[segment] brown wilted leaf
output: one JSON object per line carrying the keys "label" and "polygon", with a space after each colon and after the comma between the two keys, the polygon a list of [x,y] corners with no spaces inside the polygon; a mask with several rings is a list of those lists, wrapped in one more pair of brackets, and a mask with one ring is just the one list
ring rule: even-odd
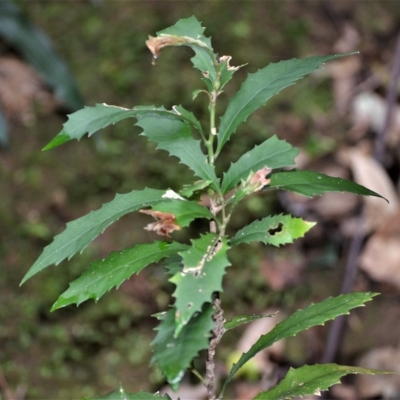
{"label": "brown wilted leaf", "polygon": [[153,37],[149,35],[149,39],[146,42],[146,44],[149,49],[152,53],[153,54],[153,58],[155,61],[158,57],[160,53],[161,49],[167,46],[171,46],[183,43],[184,41],[182,37],[171,35],[165,35],[157,37]]}
{"label": "brown wilted leaf", "polygon": [[158,235],[165,236],[169,237],[172,232],[176,230],[180,230],[182,228],[175,223],[175,215],[168,213],[157,211],[143,209],[138,211],[142,213],[150,215],[157,220],[156,222],[148,224],[144,229],[150,231],[155,231]]}
{"label": "brown wilted leaf", "polygon": [[270,183],[270,179],[267,179],[266,176],[270,174],[272,170],[268,167],[266,166],[259,170],[249,177],[248,181],[246,182],[246,186],[247,186],[251,187],[253,192],[260,191],[262,188]]}
{"label": "brown wilted leaf", "polygon": [[230,66],[230,62],[232,58],[231,56],[223,55],[225,56],[221,56],[218,61],[221,63],[227,62],[226,63],[227,67],[227,70],[232,71],[236,71],[243,66],[236,66],[238,67]]}

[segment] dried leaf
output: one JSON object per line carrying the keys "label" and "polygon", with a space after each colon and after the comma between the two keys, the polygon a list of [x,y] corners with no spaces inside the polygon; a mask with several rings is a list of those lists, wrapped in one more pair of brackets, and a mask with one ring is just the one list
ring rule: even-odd
{"label": "dried leaf", "polygon": [[369,274],[375,281],[391,283],[400,289],[400,266],[399,262],[400,258],[400,209],[394,216],[390,215],[385,219],[386,224],[369,239],[360,257],[360,268]]}
{"label": "dried leaf", "polygon": [[271,173],[272,169],[267,166],[259,170],[251,176],[250,180],[250,184],[255,186],[255,191],[258,191],[262,189],[262,188],[270,183],[270,179],[266,179],[266,176]]}
{"label": "dried leaf", "polygon": [[[363,92],[354,97],[352,104],[352,119],[353,125],[349,133],[353,139],[359,139],[367,134],[368,130],[370,129],[376,133],[382,132],[387,112],[387,103],[384,98],[375,93],[367,92]],[[394,106],[392,117],[392,122],[386,135],[386,141],[389,146],[397,146],[400,142],[400,106]]]}
{"label": "dried leaf", "polygon": [[385,222],[386,216],[393,215],[397,211],[399,203],[397,193],[393,183],[384,168],[369,155],[363,153],[361,150],[355,148],[349,151],[352,172],[354,176],[354,180],[359,184],[364,186],[378,193],[390,202],[384,205],[381,199],[374,197],[362,197],[365,204],[365,212],[366,216],[365,220],[364,231],[369,232],[378,228]]}
{"label": "dried leaf", "polygon": [[158,235],[165,236],[169,237],[172,232],[176,230],[180,230],[182,228],[175,223],[175,215],[168,213],[158,211],[150,210],[144,209],[146,210],[138,210],[142,213],[150,215],[156,219],[156,222],[148,224],[144,229],[150,231],[155,231]]}
{"label": "dried leaf", "polygon": [[237,71],[242,66],[233,67],[235,66],[230,66],[230,61],[232,58],[233,57],[229,56],[224,55],[226,56],[221,56],[218,61],[221,63],[226,62],[227,66],[227,70],[230,71]]}
{"label": "dried leaf", "polygon": [[153,37],[149,35],[149,39],[146,42],[146,44],[149,49],[152,53],[155,60],[157,59],[159,55],[162,48],[167,46],[171,46],[180,44],[184,42],[184,39],[181,37],[173,35],[165,35],[157,37]]}

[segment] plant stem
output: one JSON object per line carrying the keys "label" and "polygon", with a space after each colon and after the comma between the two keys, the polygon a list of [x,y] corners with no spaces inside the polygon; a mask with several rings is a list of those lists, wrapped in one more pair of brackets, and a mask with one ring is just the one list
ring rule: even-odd
{"label": "plant stem", "polygon": [[[218,291],[214,295],[213,305],[214,311],[213,318],[214,324],[209,345],[207,352],[206,368],[205,385],[207,389],[208,400],[216,400],[216,391],[215,362],[214,360],[216,348],[225,332],[224,326],[225,320]],[[214,142],[214,138],[217,133],[215,122],[216,114],[216,104],[219,93],[218,89],[220,84],[219,80],[220,72],[219,65],[217,62],[215,65],[217,76],[218,77],[213,90],[209,95],[210,103],[209,102],[210,122],[210,133],[208,138],[205,142],[208,152],[209,163],[213,166],[215,161]],[[218,224],[218,233],[220,238],[225,235],[225,228],[229,220],[229,215],[227,218],[225,208],[226,206],[224,197],[220,188],[217,188],[217,192],[210,196],[210,210],[214,217],[222,210],[222,222]],[[217,233],[217,221],[210,221],[210,232]]]}
{"label": "plant stem", "polygon": [[202,376],[196,369],[192,367],[191,369],[190,367],[190,371],[205,385],[206,385],[206,381]]}
{"label": "plant stem", "polygon": [[207,353],[206,368],[206,385],[208,397],[208,400],[216,400],[215,379],[215,362],[214,360],[216,348],[225,332],[224,325],[224,316],[223,311],[220,306],[221,302],[219,297],[219,293],[216,293],[213,304],[215,312],[213,317],[215,324],[210,342]]}
{"label": "plant stem", "polygon": [[214,89],[209,95],[210,101],[209,105],[210,119],[210,132],[208,140],[207,139],[205,143],[208,151],[209,164],[214,165],[215,157],[213,145],[214,139],[215,134],[216,136],[215,116],[216,108],[216,103],[218,95],[218,91]]}

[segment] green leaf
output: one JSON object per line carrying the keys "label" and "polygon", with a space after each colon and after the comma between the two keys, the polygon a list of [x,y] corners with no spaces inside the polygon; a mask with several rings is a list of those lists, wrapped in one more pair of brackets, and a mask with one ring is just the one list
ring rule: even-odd
{"label": "green leaf", "polygon": [[271,176],[271,181],[267,189],[272,188],[282,190],[289,190],[303,195],[309,197],[316,195],[321,195],[327,192],[347,192],[367,196],[372,196],[379,197],[386,200],[385,198],[375,192],[353,182],[340,178],[333,177],[313,171],[294,171],[273,173]]}
{"label": "green leaf", "polygon": [[314,365],[305,365],[297,369],[290,368],[285,378],[274,387],[268,391],[259,393],[254,400],[271,400],[269,399],[280,400],[291,399],[294,397],[302,397],[309,394],[320,395],[321,391],[326,390],[331,386],[335,384],[340,384],[340,377],[350,374],[388,374],[388,372],[380,371],[359,367],[343,366],[335,364],[318,364]]}
{"label": "green leaf", "polygon": [[148,392],[142,391],[132,394],[125,392],[121,384],[120,384],[118,389],[103,396],[97,396],[89,399],[85,398],[82,400],[172,400],[166,393],[163,397],[158,393],[153,394]]}
{"label": "green leaf", "polygon": [[180,105],[176,106],[173,106],[173,110],[180,116],[182,120],[188,123],[201,133],[203,133],[202,127],[200,123],[193,113],[185,109]]}
{"label": "green leaf", "polygon": [[205,180],[213,181],[214,187],[218,187],[218,180],[215,174],[213,167],[208,163],[207,158],[200,148],[200,141],[196,140],[192,137],[191,131],[189,125],[177,119],[166,116],[158,116],[148,113],[139,117],[137,125],[144,129],[142,134],[158,144],[157,148],[168,151],[170,154],[179,158],[183,164],[187,165],[197,176]]}
{"label": "green leaf", "polygon": [[[63,126],[63,130],[49,143],[45,146],[43,150],[49,150],[73,139],[79,140],[87,133],[89,137],[96,132],[110,125],[127,118],[136,118],[147,113],[151,113],[155,119],[158,116],[168,116],[179,120],[183,120],[190,124],[194,124],[194,115],[188,112],[184,115],[182,106],[178,106],[180,111],[169,111],[163,108],[157,108],[153,106],[140,106],[130,109],[104,104],[97,104],[93,107],[86,107],[76,112],[68,115],[68,121]],[[193,126],[197,129],[200,123],[195,123]]]}
{"label": "green leaf", "polygon": [[56,95],[72,110],[78,109],[83,106],[83,102],[75,81],[70,73],[66,64],[54,49],[52,44],[48,37],[41,30],[34,26],[15,4],[9,1],[0,1],[0,35],[5,39],[8,44],[12,45],[25,60],[35,68],[45,80],[48,85],[53,88]]}
{"label": "green leaf", "polygon": [[236,130],[239,125],[243,122],[256,110],[266,103],[271,97],[292,84],[309,73],[321,67],[321,65],[330,60],[352,54],[341,54],[325,56],[319,56],[302,59],[294,59],[282,61],[278,63],[273,63],[253,74],[249,74],[239,90],[230,102],[223,117],[221,118],[221,122],[218,134],[218,145],[216,155],[218,155],[225,144]]}
{"label": "green leaf", "polygon": [[157,36],[162,37],[162,36],[171,35],[183,38],[191,38],[191,41],[183,41],[174,45],[185,45],[191,47],[195,54],[191,61],[196,69],[200,70],[201,72],[205,72],[208,74],[203,74],[205,82],[209,90],[213,88],[216,80],[216,74],[215,65],[217,61],[211,45],[211,40],[203,35],[205,28],[201,26],[200,22],[193,16],[192,17],[180,20],[173,26],[158,32],[157,31]]}
{"label": "green leaf", "polygon": [[231,58],[230,56],[223,56],[218,59],[218,60],[220,67],[220,85],[219,90],[220,90],[230,81],[233,76],[234,73],[239,69],[245,65],[237,66],[239,67],[230,66],[230,62]]}
{"label": "green leaf", "polygon": [[247,243],[259,241],[267,244],[271,244],[278,247],[283,244],[292,243],[293,240],[301,237],[317,223],[313,222],[309,222],[305,221],[300,218],[295,218],[290,215],[279,215],[275,216],[270,216],[263,219],[255,221],[238,231],[234,237],[228,243],[233,246],[242,243]]}
{"label": "green leaf", "polygon": [[60,234],[55,237],[53,242],[45,248],[41,255],[29,270],[22,280],[21,285],[27,280],[37,273],[53,264],[57,265],[63,260],[72,258],[75,254],[84,250],[88,244],[104,231],[108,226],[126,214],[139,209],[150,206],[162,200],[166,191],[146,188],[140,191],[135,191],[125,194],[117,194],[115,198],[110,202],[103,205],[99,210],[93,211],[86,215],[74,221],[67,223],[66,229]]}
{"label": "green leaf", "polygon": [[272,169],[295,166],[295,158],[298,154],[299,150],[293,147],[284,140],[279,140],[275,135],[270,138],[243,155],[236,163],[231,164],[229,170],[224,174],[224,178],[222,184],[222,189],[223,193],[226,193],[239,183],[241,179],[246,179],[251,172],[256,172],[266,166]]}
{"label": "green leaf", "polygon": [[128,109],[104,104],[98,104],[94,107],[87,107],[70,115],[62,131],[42,150],[48,150],[58,146],[72,139],[80,140],[85,134],[91,135],[101,129],[127,118],[134,118],[138,119],[137,125],[143,128],[144,132],[142,134],[158,144],[158,148],[168,151],[172,155],[177,157],[198,176],[203,179],[212,181],[214,185],[218,185],[218,180],[212,167],[208,164],[207,159],[200,146],[200,142],[192,137],[190,126],[201,129],[200,124],[193,115],[179,106],[174,107],[173,111],[166,110],[162,107],[158,108],[151,106],[139,106],[132,109]]}
{"label": "green leaf", "polygon": [[165,201],[165,200],[161,202],[152,206],[151,205],[152,210],[173,214],[175,217],[175,222],[181,227],[185,227],[189,225],[194,219],[199,218],[203,218],[210,219],[214,218],[211,212],[206,208],[200,205],[195,202],[186,200],[171,200]]}
{"label": "green leaf", "polygon": [[182,259],[180,255],[175,255],[165,259],[163,262],[163,266],[167,269],[167,274],[172,276],[179,272],[183,269]]}
{"label": "green leaf", "polygon": [[212,182],[208,180],[199,180],[201,181],[196,181],[190,184],[184,185],[183,186],[181,190],[179,191],[180,195],[181,195],[187,198],[191,198],[195,196],[196,194],[196,198],[199,199],[202,192],[209,187]]}
{"label": "green leaf", "polygon": [[207,305],[202,312],[195,315],[183,328],[178,338],[174,337],[175,325],[175,313],[173,309],[169,310],[160,324],[156,329],[158,333],[152,344],[156,346],[152,360],[152,363],[156,362],[172,387],[175,391],[183,377],[185,371],[190,365],[193,358],[197,355],[199,351],[208,348],[210,333],[214,326],[214,322],[212,318],[213,310],[211,306]]}
{"label": "green leaf", "polygon": [[175,335],[178,336],[184,327],[196,312],[200,311],[204,303],[211,302],[213,292],[222,291],[222,279],[225,273],[225,268],[230,265],[226,255],[227,250],[229,249],[224,238],[220,239],[216,234],[209,233],[196,240],[192,240],[192,245],[189,249],[179,253],[183,260],[184,268],[169,280],[177,286],[173,295],[176,299],[175,305],[176,313],[175,317],[176,321]]}
{"label": "green leaf", "polygon": [[227,331],[242,325],[245,324],[249,323],[262,318],[273,317],[277,314],[275,313],[271,313],[273,314],[250,315],[240,315],[236,316],[230,320],[225,323],[224,326],[225,331]]}
{"label": "green leaf", "polygon": [[138,274],[143,268],[164,258],[169,257],[181,251],[185,250],[189,246],[175,242],[170,243],[166,242],[156,242],[152,243],[139,244],[131,248],[118,252],[112,252],[107,258],[91,263],[90,268],[77,279],[71,283],[69,288],[59,298],[50,310],[53,311],[57,309],[74,303],[78,305],[87,300],[92,299],[97,302],[103,295],[114,287],[118,288],[124,281],[130,278],[133,273]]}
{"label": "green leaf", "polygon": [[317,304],[312,304],[303,310],[299,310],[283,321],[279,323],[268,333],[260,337],[247,353],[244,353],[236,364],[234,364],[223,386],[222,393],[225,391],[226,387],[236,372],[249,360],[262,350],[270,346],[277,341],[295,335],[300,332],[317,325],[322,325],[327,321],[335,318],[340,315],[348,314],[351,309],[361,306],[366,302],[370,301],[378,293],[350,293],[332,298],[328,298]]}

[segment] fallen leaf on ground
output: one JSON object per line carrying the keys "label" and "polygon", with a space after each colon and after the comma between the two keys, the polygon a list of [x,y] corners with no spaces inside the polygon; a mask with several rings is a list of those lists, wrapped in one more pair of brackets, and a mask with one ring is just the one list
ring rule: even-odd
{"label": "fallen leaf on ground", "polygon": [[267,283],[273,291],[280,291],[288,287],[299,283],[304,267],[304,261],[293,257],[289,259],[266,259],[262,262],[261,267],[261,271],[265,278]]}
{"label": "fallen leaf on ground", "polygon": [[363,196],[362,198],[365,205],[364,232],[367,233],[377,229],[384,223],[387,217],[396,213],[399,205],[398,196],[394,185],[387,173],[384,169],[371,155],[365,154],[358,148],[354,148],[347,151],[350,158],[350,163],[355,182],[368,188],[378,193],[389,201],[389,205],[381,198],[370,196]]}
{"label": "fallen leaf on ground", "polygon": [[[352,121],[353,125],[349,133],[352,138],[358,140],[364,136],[365,136],[369,129],[376,133],[380,133],[384,127],[387,111],[387,103],[385,99],[377,94],[372,92],[363,92],[354,97],[351,107],[352,111]],[[388,146],[395,147],[400,143],[400,106],[395,106],[393,110],[392,120],[385,139]]]}
{"label": "fallen leaf on ground", "polygon": [[[400,398],[400,375],[396,374],[391,375],[357,375],[355,384],[358,398],[371,398],[392,399],[396,399]],[[400,373],[400,349],[391,347],[384,347],[371,350],[359,360],[358,365],[365,368],[377,369],[379,370],[396,372]]]}
{"label": "fallen leaf on ground", "polygon": [[400,289],[400,208],[395,215],[386,217],[386,224],[369,239],[363,251],[360,256],[359,263],[361,269],[368,273],[370,277],[377,281],[391,283]]}

